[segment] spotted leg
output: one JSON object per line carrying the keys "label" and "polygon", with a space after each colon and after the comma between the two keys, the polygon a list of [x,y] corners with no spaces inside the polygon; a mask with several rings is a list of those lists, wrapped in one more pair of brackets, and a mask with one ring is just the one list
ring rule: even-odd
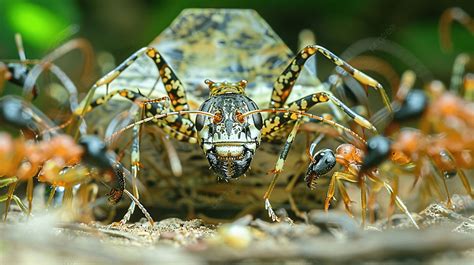
{"label": "spotted leg", "polygon": [[[133,194],[136,199],[139,200],[139,193],[137,185],[139,169],[140,169],[140,125],[135,125],[133,128],[133,139],[131,155],[131,164],[132,180]],[[128,209],[126,213],[122,219],[121,218],[120,224],[124,225],[129,221],[131,216],[134,212],[135,208],[135,201],[132,200]],[[141,118],[142,114],[140,109],[136,115]]]}
{"label": "spotted leg", "polygon": [[[366,128],[371,130],[376,131],[376,128],[368,121],[364,118],[353,111],[338,99],[332,95],[328,93],[324,92],[319,92],[317,93],[311,94],[288,104],[288,109],[296,111],[306,111],[315,105],[319,103],[324,103],[330,101],[343,111],[357,123]],[[290,116],[291,113],[278,113],[271,116],[264,121],[264,127],[261,132],[264,132],[264,139],[271,141],[280,137],[282,129],[286,128],[286,126],[291,124],[292,119]]]}
{"label": "spotted leg", "polygon": [[271,182],[267,190],[264,195],[265,204],[265,208],[268,212],[269,217],[274,221],[279,221],[278,217],[273,210],[271,205],[269,199],[278,179],[279,175],[283,169],[285,162],[292,144],[296,136],[299,127],[301,123],[301,121],[299,118],[294,125],[293,128],[288,137],[276,163],[275,167],[272,171],[274,174]]}
{"label": "spotted leg", "polygon": [[[142,107],[145,117],[152,117],[159,114],[170,112],[170,107],[168,102],[169,98],[165,97],[154,99],[148,99],[139,92],[137,92],[127,89],[119,89],[121,90],[116,90],[93,101],[89,104],[84,106],[80,109],[76,110],[76,115],[82,115],[93,110],[95,108],[108,102],[113,96],[118,95],[137,103]],[[168,116],[163,119],[153,119],[154,122],[167,134],[180,141],[193,143],[197,143],[195,125],[191,120],[185,117],[187,114],[179,115]]]}
{"label": "spotted leg", "polygon": [[94,87],[98,87],[104,85],[108,85],[141,56],[145,54],[147,56],[152,60],[157,68],[166,91],[175,111],[189,110],[189,106],[187,102],[186,93],[181,81],[180,80],[161,54],[155,49],[151,47],[144,47],[137,51],[116,68],[100,79],[94,84]]}
{"label": "spotted leg", "polygon": [[318,52],[322,54],[332,62],[346,71],[357,80],[365,86],[370,86],[378,90],[387,108],[391,111],[390,101],[382,85],[362,72],[354,68],[346,62],[335,55],[324,47],[317,45],[310,45],[301,50],[277,79],[274,84],[270,103],[270,107],[280,108],[284,106],[304,65],[307,60]]}

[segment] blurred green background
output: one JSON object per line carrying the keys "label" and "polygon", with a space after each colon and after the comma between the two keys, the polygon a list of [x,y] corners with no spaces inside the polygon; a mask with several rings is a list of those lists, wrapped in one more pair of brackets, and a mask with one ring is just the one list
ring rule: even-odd
{"label": "blurred green background", "polygon": [[[14,32],[20,32],[23,37],[28,58],[40,58],[55,47],[69,39],[77,37],[83,37],[89,40],[96,51],[109,51],[119,63],[140,47],[144,46],[152,40],[169,25],[182,9],[192,7],[237,8],[249,8],[257,10],[293,51],[297,49],[298,32],[307,27],[316,33],[318,43],[339,54],[356,41],[368,37],[380,37],[397,42],[417,56],[437,78],[448,82],[454,57],[461,52],[474,52],[474,35],[457,23],[452,26],[453,51],[449,53],[443,52],[440,47],[438,28],[439,17],[447,7],[459,6],[474,17],[474,0],[458,1],[449,0],[442,1],[416,0],[382,1],[368,0],[354,1],[281,1],[216,1],[206,0],[196,1],[186,0],[182,1],[164,0],[160,1],[146,0],[103,0],[99,1],[85,0],[38,0],[34,1],[20,0],[0,0],[0,59],[17,58],[14,36]],[[388,57],[397,67],[400,72],[407,68],[395,59]]]}

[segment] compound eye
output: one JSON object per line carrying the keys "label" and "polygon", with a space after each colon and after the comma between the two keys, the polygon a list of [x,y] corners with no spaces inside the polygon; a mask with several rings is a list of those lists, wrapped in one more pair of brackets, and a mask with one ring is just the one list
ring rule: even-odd
{"label": "compound eye", "polygon": [[204,125],[204,115],[199,115],[199,113],[196,117],[196,121],[195,123],[196,129],[197,131],[201,131],[203,129]]}
{"label": "compound eye", "polygon": [[[208,117],[203,115],[197,114],[195,124],[197,131],[201,131],[204,127],[205,120],[209,118]],[[212,105],[212,101],[209,99],[208,99],[200,106],[199,110],[207,112],[209,112],[210,109]]]}
{"label": "compound eye", "polygon": [[240,111],[236,111],[235,116],[236,120],[240,123],[244,123],[245,119]]}
{"label": "compound eye", "polygon": [[213,119],[213,123],[215,124],[220,123],[223,119],[223,115],[222,117],[221,111],[220,113],[219,111],[215,113]]}
{"label": "compound eye", "polygon": [[252,114],[252,116],[254,123],[255,127],[259,130],[263,127],[263,121],[262,117],[260,113],[254,113],[256,114]]}

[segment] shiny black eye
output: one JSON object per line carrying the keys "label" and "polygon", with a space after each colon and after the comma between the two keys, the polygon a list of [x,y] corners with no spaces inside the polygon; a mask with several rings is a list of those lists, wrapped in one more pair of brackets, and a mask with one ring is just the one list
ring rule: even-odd
{"label": "shiny black eye", "polygon": [[255,113],[257,114],[252,114],[252,116],[254,123],[255,127],[259,130],[263,127],[262,117],[260,113]]}
{"label": "shiny black eye", "polygon": [[[197,114],[195,122],[196,129],[197,131],[201,131],[203,129],[204,123],[206,116]],[[208,112],[212,104],[209,99],[204,102],[199,109],[199,110],[203,111]]]}
{"label": "shiny black eye", "polygon": [[[263,127],[263,121],[261,113],[257,113],[250,115],[252,116],[253,122],[256,128],[259,130]],[[252,100],[248,99],[247,105],[249,109],[249,111],[258,110],[258,107]]]}

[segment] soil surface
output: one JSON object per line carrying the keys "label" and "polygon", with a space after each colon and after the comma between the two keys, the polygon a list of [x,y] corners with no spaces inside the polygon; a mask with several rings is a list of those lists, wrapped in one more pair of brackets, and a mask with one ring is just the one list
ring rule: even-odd
{"label": "soil surface", "polygon": [[31,218],[27,221],[17,222],[13,213],[8,222],[0,225],[0,264],[187,264],[347,264],[376,264],[380,263],[401,264],[474,264],[474,200],[468,197],[454,195],[452,208],[448,208],[443,204],[433,204],[413,217],[421,228],[416,230],[412,223],[403,215],[395,215],[390,222],[383,220],[361,229],[359,223],[342,212],[334,211],[327,213],[316,211],[308,213],[306,222],[286,219],[278,223],[270,223],[247,216],[230,223],[217,225],[206,224],[198,219],[186,221],[174,218],[167,219],[151,224],[144,219],[140,222],[122,225],[118,224],[106,225],[97,223],[87,224],[59,222],[56,214],[51,213]]}

